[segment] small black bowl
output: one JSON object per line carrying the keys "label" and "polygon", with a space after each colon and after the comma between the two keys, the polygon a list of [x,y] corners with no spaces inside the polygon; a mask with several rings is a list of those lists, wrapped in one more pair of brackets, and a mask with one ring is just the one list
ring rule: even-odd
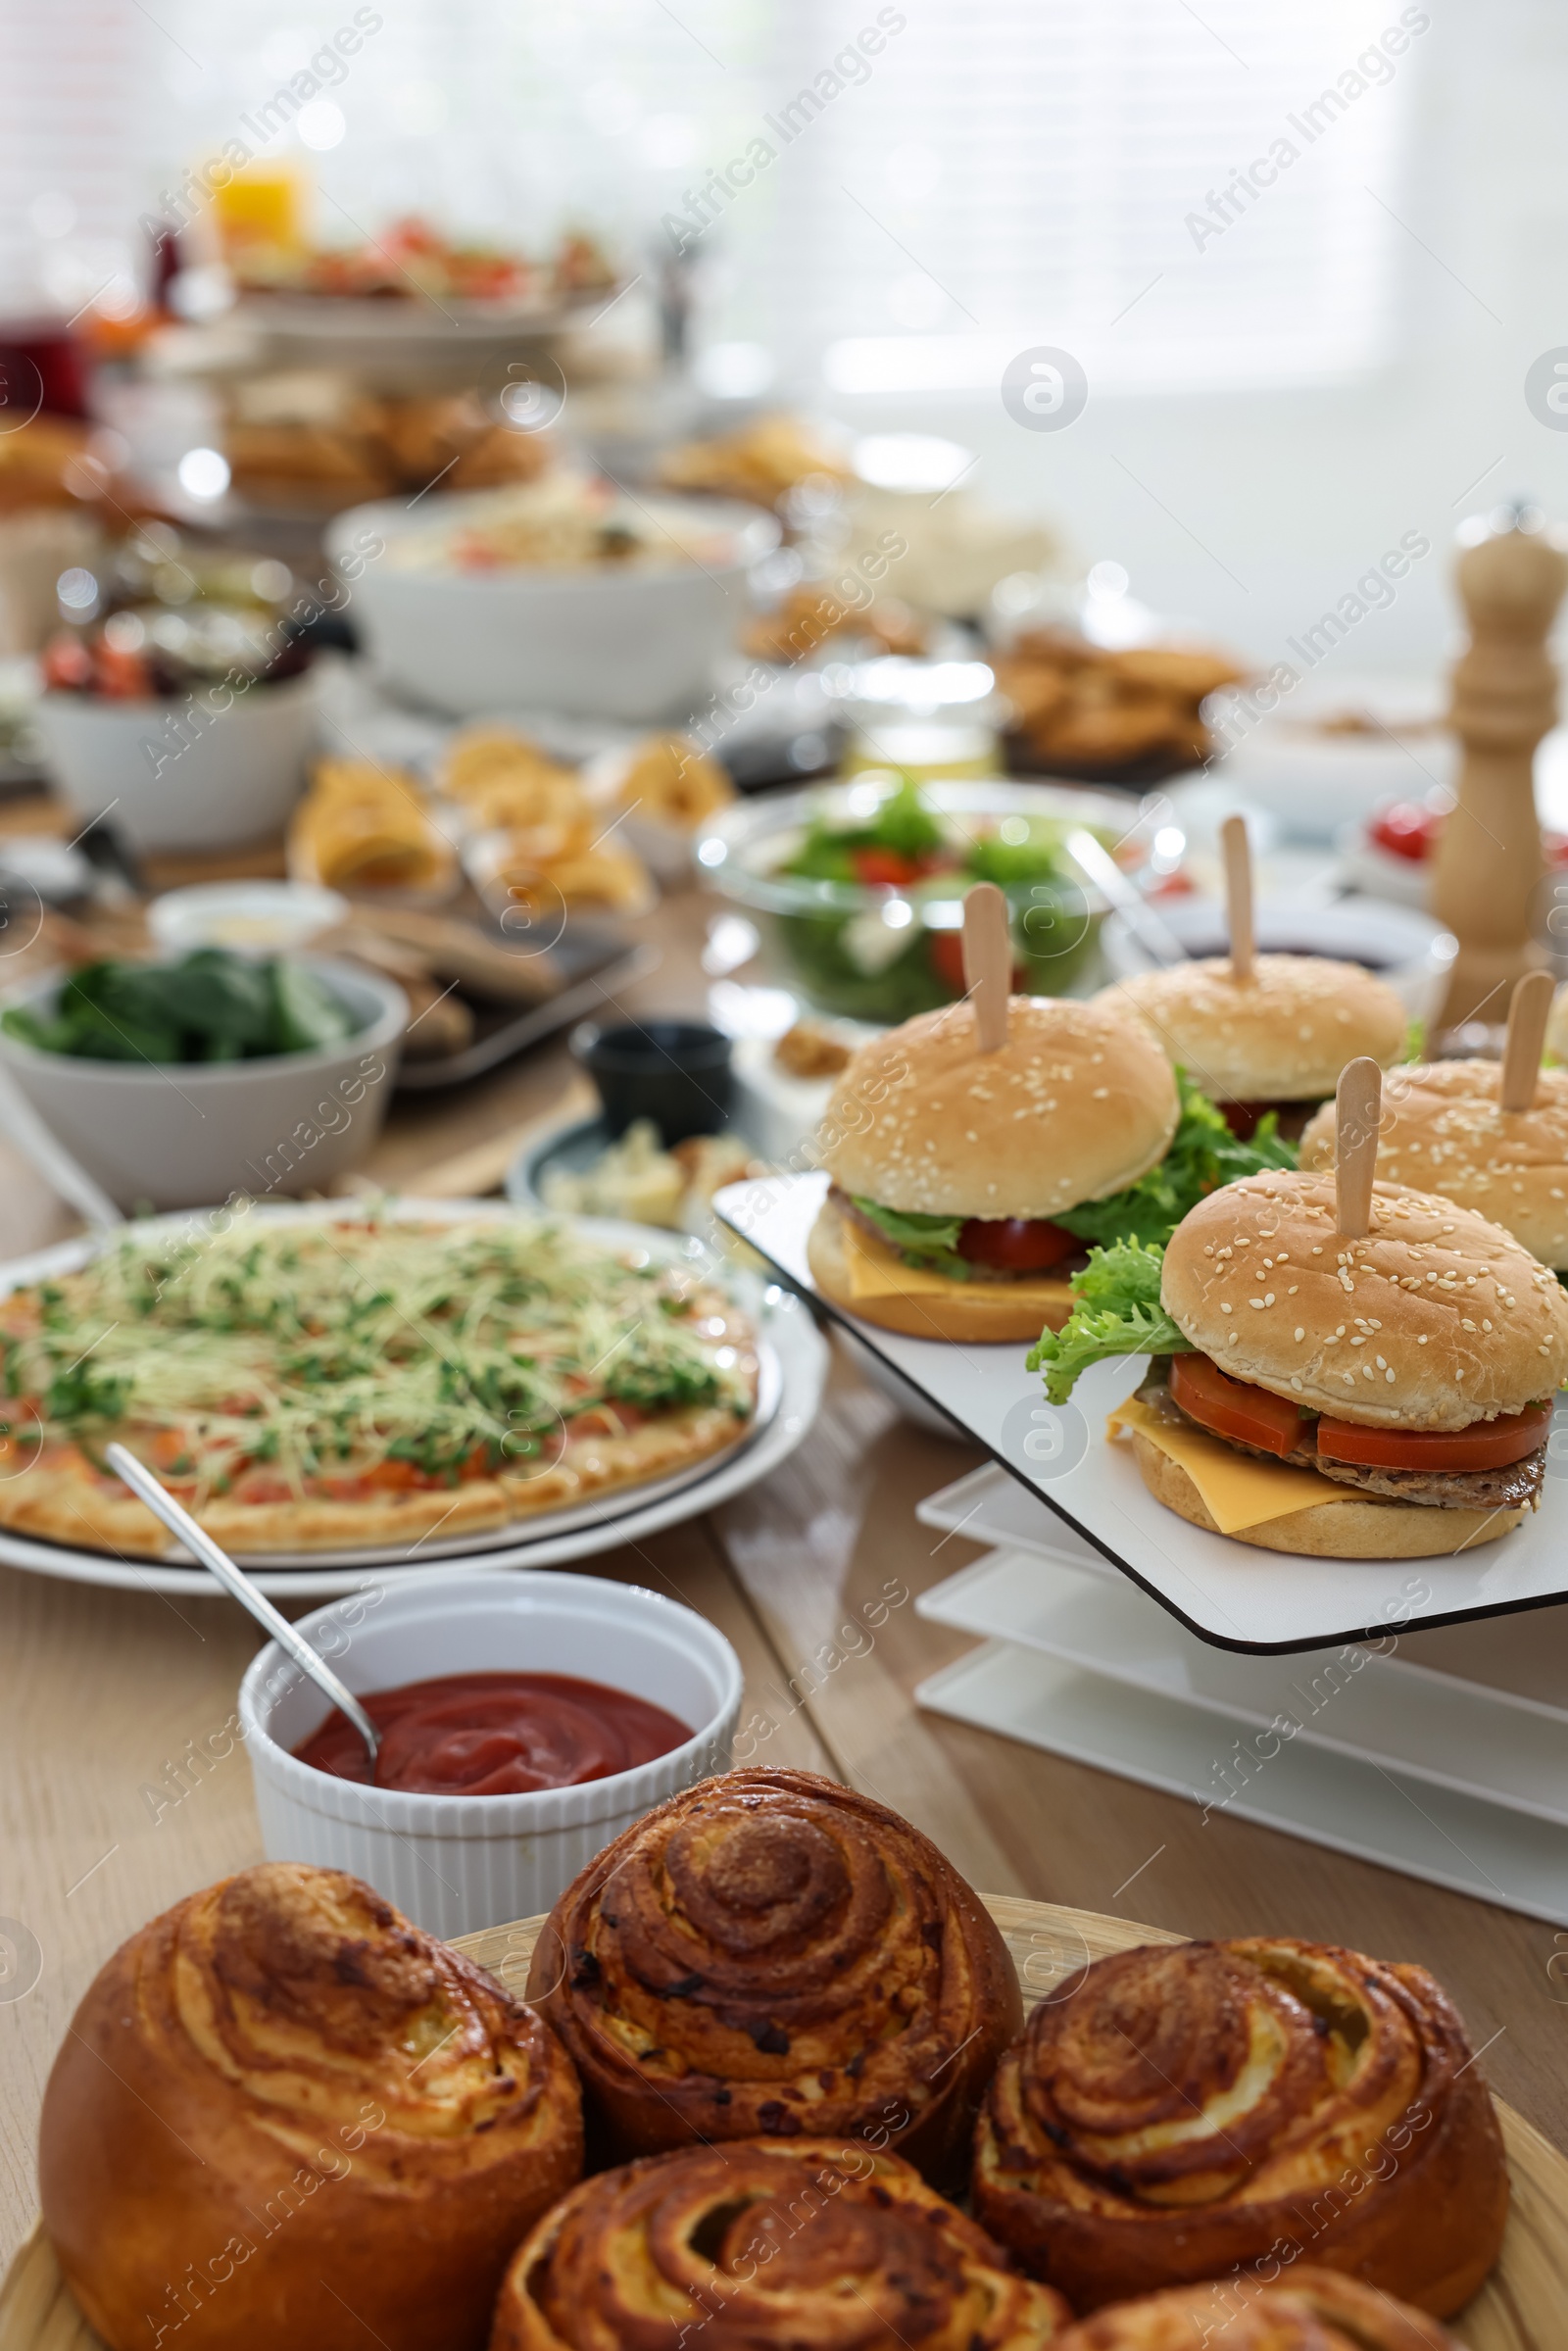
{"label": "small black bowl", "polygon": [[572,1049],[599,1088],[607,1129],[616,1139],[639,1117],[653,1120],[666,1149],[692,1136],[716,1134],[727,1125],[732,1102],[731,1039],[707,1023],[669,1019],[652,1019],[644,1023],[626,1022],[604,1028],[586,1023],[573,1034]]}

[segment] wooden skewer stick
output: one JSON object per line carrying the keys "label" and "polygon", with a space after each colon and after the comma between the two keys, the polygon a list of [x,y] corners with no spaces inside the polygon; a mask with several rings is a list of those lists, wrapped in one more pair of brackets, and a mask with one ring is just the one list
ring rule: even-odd
{"label": "wooden skewer stick", "polygon": [[1243,983],[1252,978],[1255,953],[1252,870],[1246,821],[1240,814],[1234,814],[1224,819],[1221,830],[1231,964],[1234,977]]}
{"label": "wooden skewer stick", "polygon": [[1554,990],[1552,976],[1544,969],[1522,975],[1514,987],[1510,1004],[1499,1087],[1499,1108],[1511,1112],[1529,1110],[1534,1102]]}
{"label": "wooden skewer stick", "polygon": [[1336,1160],[1337,1223],[1339,1232],[1348,1238],[1363,1237],[1370,1230],[1372,1198],[1381,1111],[1382,1072],[1378,1063],[1368,1056],[1350,1061],[1341,1073],[1337,1090],[1337,1136]]}
{"label": "wooden skewer stick", "polygon": [[991,1053],[1003,1049],[1007,1040],[1012,953],[1007,906],[1003,891],[993,883],[980,883],[971,888],[964,899],[963,961],[966,990],[974,1004],[980,1052]]}

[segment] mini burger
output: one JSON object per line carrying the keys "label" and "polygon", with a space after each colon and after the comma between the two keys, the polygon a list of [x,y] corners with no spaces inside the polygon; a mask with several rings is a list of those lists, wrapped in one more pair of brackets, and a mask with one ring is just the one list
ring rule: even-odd
{"label": "mini burger", "polygon": [[1354,1239],[1338,1230],[1334,1178],[1271,1171],[1216,1191],[1185,1218],[1163,1252],[1122,1246],[1097,1253],[1079,1284],[1079,1304],[1062,1331],[1045,1336],[1029,1359],[1059,1403],[1090,1361],[1141,1352],[1156,1360],[1129,1414],[1137,1462],[1151,1493],[1186,1520],[1218,1531],[1194,1479],[1159,1438],[1194,1431],[1241,1454],[1317,1473],[1326,1496],[1249,1527],[1239,1539],[1270,1549],[1341,1558],[1391,1559],[1450,1553],[1507,1534],[1535,1506],[1543,1484],[1553,1396],[1568,1374],[1568,1297],[1553,1276],[1496,1225],[1435,1195],[1381,1181],[1373,1187],[1369,1231]]}
{"label": "mini burger", "polygon": [[808,1267],[823,1298],[864,1319],[910,1336],[963,1342],[1027,1340],[1065,1320],[1072,1306],[1071,1277],[1092,1244],[1129,1236],[1161,1243],[1202,1194],[1243,1174],[1295,1158],[1267,1136],[1254,1145],[1238,1143],[1211,1102],[1177,1077],[1146,1028],[1102,1004],[1015,997],[1008,1000],[1004,1043],[982,1052],[977,1007],[957,1003],[896,1027],[860,1050],[841,1075],[824,1118],[817,1149],[834,1182],[809,1237]]}
{"label": "mini burger", "polygon": [[[1536,1080],[1529,1108],[1503,1111],[1498,1102],[1503,1070],[1496,1061],[1466,1059],[1403,1068],[1385,1086],[1377,1151],[1377,1172],[1389,1182],[1433,1192],[1500,1225],[1544,1264],[1568,1275],[1568,1069],[1543,1069]],[[1301,1143],[1301,1166],[1315,1170],[1333,1169],[1335,1154],[1335,1111],[1329,1103],[1309,1123]]]}
{"label": "mini burger", "polygon": [[1250,1138],[1264,1113],[1273,1111],[1286,1135],[1298,1135],[1316,1105],[1333,1095],[1342,1069],[1354,1058],[1369,1057],[1387,1069],[1403,1052],[1408,1020],[1401,1000],[1388,984],[1356,964],[1304,955],[1258,955],[1243,976],[1222,956],[1127,976],[1096,1000],[1142,1020],[1174,1063],[1220,1105],[1234,1133]]}

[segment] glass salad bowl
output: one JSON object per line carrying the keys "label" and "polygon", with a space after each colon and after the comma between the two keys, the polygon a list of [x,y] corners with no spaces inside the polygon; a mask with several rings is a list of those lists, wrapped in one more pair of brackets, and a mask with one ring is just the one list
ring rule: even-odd
{"label": "glass salad bowl", "polygon": [[1072,829],[1085,826],[1131,874],[1150,858],[1156,818],[1123,796],[994,779],[922,782],[886,770],[725,809],[697,844],[697,866],[710,887],[763,918],[788,983],[819,1009],[878,1024],[894,1024],[962,996],[962,897],[977,880],[995,881],[1004,891],[1010,909],[1016,990],[1033,995],[1066,995],[1097,975],[1098,935],[1106,903],[1074,865],[1063,845]]}

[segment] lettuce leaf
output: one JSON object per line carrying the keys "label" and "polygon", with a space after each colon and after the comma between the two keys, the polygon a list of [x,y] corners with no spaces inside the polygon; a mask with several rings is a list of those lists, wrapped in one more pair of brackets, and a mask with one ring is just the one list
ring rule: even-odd
{"label": "lettuce leaf", "polygon": [[1181,1102],[1180,1120],[1166,1156],[1133,1185],[1115,1195],[1057,1213],[1052,1220],[1080,1238],[1103,1246],[1123,1239],[1163,1246],[1176,1226],[1204,1196],[1223,1185],[1269,1168],[1295,1169],[1296,1150],[1278,1137],[1275,1113],[1263,1116],[1250,1142],[1236,1140],[1217,1106],[1179,1069],[1176,1074]]}
{"label": "lettuce leaf", "polygon": [[1066,1401],[1079,1376],[1094,1362],[1136,1354],[1161,1355],[1195,1350],[1159,1301],[1163,1247],[1132,1240],[1091,1249],[1087,1266],[1074,1280],[1075,1308],[1060,1332],[1046,1331],[1026,1359],[1029,1370],[1044,1370],[1048,1399],[1054,1405]]}
{"label": "lettuce leaf", "polygon": [[910,1266],[927,1266],[956,1279],[971,1279],[974,1268],[956,1252],[958,1236],[966,1218],[898,1211],[865,1197],[852,1195],[854,1206],[876,1227]]}

